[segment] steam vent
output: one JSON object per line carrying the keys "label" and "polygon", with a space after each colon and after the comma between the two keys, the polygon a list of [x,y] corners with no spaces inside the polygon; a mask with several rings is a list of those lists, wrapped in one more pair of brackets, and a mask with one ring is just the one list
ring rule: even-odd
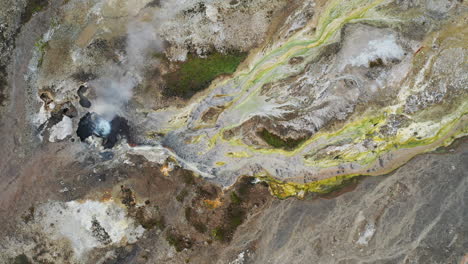
{"label": "steam vent", "polygon": [[0,264],[397,264],[468,264],[468,2],[461,0],[0,0]]}

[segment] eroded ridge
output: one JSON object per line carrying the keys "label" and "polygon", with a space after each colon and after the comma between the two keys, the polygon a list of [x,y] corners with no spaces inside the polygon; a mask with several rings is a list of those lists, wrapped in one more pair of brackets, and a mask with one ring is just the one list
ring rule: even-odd
{"label": "eroded ridge", "polygon": [[[320,185],[359,175],[380,175],[391,171],[418,154],[449,144],[467,133],[466,67],[466,30],[462,21],[466,20],[466,13],[448,9],[436,11],[453,13],[458,19],[431,18],[414,9],[383,1],[333,1],[321,6],[314,6],[316,11],[312,19],[305,20],[300,29],[288,29],[301,11],[292,14],[278,31],[277,36],[260,51],[252,54],[231,78],[220,80],[211,85],[208,92],[193,102],[182,115],[175,115],[161,131],[170,132],[166,138],[167,146],[184,153],[186,158],[213,168],[213,173],[221,178],[230,175],[252,174],[300,184]],[[434,23],[439,26],[433,31],[424,25]],[[234,178],[218,180],[229,184]],[[304,189],[320,191],[321,187]],[[311,7],[304,5],[302,11]],[[157,111],[154,116],[163,115]]]}

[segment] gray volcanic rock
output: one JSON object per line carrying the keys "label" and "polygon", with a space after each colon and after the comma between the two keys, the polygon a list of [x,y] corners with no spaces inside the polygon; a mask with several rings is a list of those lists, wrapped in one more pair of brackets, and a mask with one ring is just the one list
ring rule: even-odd
{"label": "gray volcanic rock", "polygon": [[300,200],[274,201],[261,213],[252,219],[239,229],[229,249],[225,250],[226,257],[218,263],[224,263],[237,258],[243,251],[244,261],[236,263],[438,263],[465,263],[461,260],[466,256],[468,224],[465,220],[468,216],[468,211],[465,205],[468,200],[468,179],[467,171],[468,145],[466,141],[455,149],[449,148],[446,152],[418,156],[390,175],[362,179],[356,188],[337,197],[329,197]]}
{"label": "gray volcanic rock", "polygon": [[467,30],[468,8],[466,2],[443,0],[417,1],[383,0],[173,0],[1,0],[0,5],[0,240],[0,263],[103,263],[327,263],[468,263],[468,213],[466,209],[468,184],[468,103]]}

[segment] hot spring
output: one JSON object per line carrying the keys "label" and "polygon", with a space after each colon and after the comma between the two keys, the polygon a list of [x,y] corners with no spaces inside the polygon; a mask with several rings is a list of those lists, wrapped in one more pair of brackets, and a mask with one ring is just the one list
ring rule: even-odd
{"label": "hot spring", "polygon": [[112,148],[122,136],[128,138],[130,129],[127,121],[124,117],[117,116],[112,119],[112,121],[108,121],[97,113],[88,113],[82,117],[78,125],[77,134],[80,137],[81,141],[85,141],[85,139],[93,135],[104,139],[103,142],[103,146],[106,148]]}

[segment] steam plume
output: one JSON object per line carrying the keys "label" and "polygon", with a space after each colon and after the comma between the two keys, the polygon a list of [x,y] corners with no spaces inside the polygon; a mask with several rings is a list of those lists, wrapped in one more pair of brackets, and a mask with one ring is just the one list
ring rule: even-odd
{"label": "steam plume", "polygon": [[126,105],[133,95],[132,90],[140,81],[143,70],[152,54],[163,50],[163,42],[158,33],[159,24],[158,17],[167,19],[167,15],[163,16],[159,16],[154,12],[151,19],[143,21],[136,17],[130,20],[127,26],[127,35],[126,56],[120,63],[109,66],[107,72],[90,84],[95,88],[97,98],[94,102],[91,110],[97,113],[109,121],[113,119],[117,114],[121,114],[125,105]]}

